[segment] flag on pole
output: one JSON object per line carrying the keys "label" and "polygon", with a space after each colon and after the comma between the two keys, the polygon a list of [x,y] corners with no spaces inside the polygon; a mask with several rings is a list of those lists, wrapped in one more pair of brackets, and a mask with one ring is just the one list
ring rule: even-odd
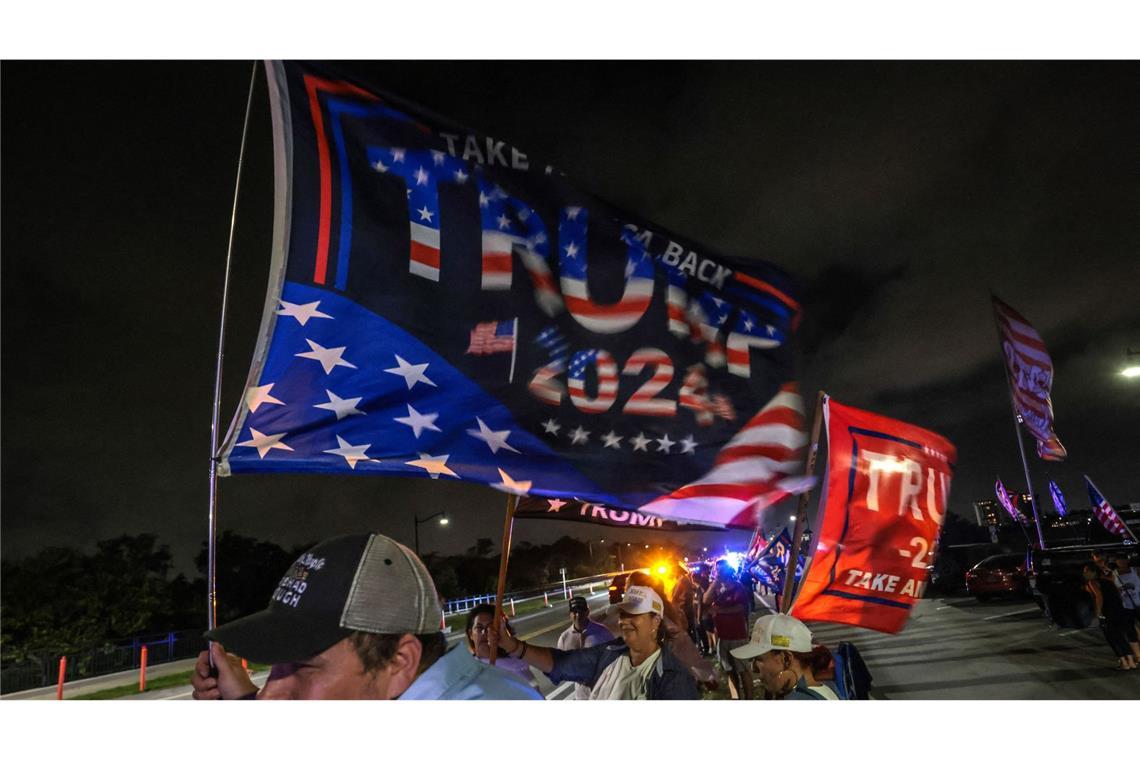
{"label": "flag on pole", "polygon": [[470,354],[483,355],[513,351],[515,347],[515,320],[508,321],[496,321],[479,323],[471,331],[469,344],[466,353]]}
{"label": "flag on pole", "polygon": [[766,547],[768,542],[765,536],[763,528],[758,526],[754,531],[749,543],[745,556],[745,561],[754,561],[759,555],[762,550]]}
{"label": "flag on pole", "polygon": [[1091,504],[1092,510],[1103,527],[1111,533],[1126,541],[1136,543],[1136,537],[1107,500],[1086,474],[1085,479]]}
{"label": "flag on pole", "polygon": [[814,556],[791,612],[799,619],[851,624],[889,633],[902,630],[914,605],[922,598],[930,567],[934,562],[946,508],[957,449],[944,437],[919,427],[837,403],[825,397],[824,414],[828,451],[828,474]]}
{"label": "flag on pole", "polygon": [[1067,514],[1067,510],[1066,502],[1063,493],[1058,485],[1051,478],[1049,481],[1049,490],[1058,516],[1063,517]]}
{"label": "flag on pole", "polygon": [[[765,545],[758,553],[755,560],[750,569],[754,576],[770,588],[779,590],[783,588],[785,581],[788,558],[791,553],[792,539],[786,527],[781,532]],[[801,552],[797,556],[796,579],[800,578],[806,563],[806,556]]]}
{"label": "flag on pole", "polygon": [[1067,453],[1053,429],[1054,419],[1051,397],[1051,390],[1054,372],[1052,361],[1040,336],[1024,317],[995,296],[992,300],[1014,407],[1022,422],[1037,442],[1037,453],[1043,460],[1058,461],[1065,459]]}
{"label": "flag on pole", "polygon": [[1014,522],[1023,525],[1028,525],[1028,518],[1016,507],[1000,479],[995,480],[995,491],[998,501],[1005,509]]}
{"label": "flag on pole", "polygon": [[720,450],[711,470],[702,477],[643,507],[641,511],[676,520],[724,526],[751,527],[758,523],[758,511],[770,506],[787,496],[810,489],[815,479],[803,475],[805,454],[808,442],[802,400],[794,384],[788,384]]}
{"label": "flag on pole", "polygon": [[[779,487],[796,469],[804,442],[775,423],[793,416],[793,335],[801,313],[795,283],[777,267],[759,260],[728,258],[612,206],[515,146],[452,123],[319,64],[267,63],[274,134],[277,207],[269,289],[246,391],[220,453],[219,473],[309,472],[408,476],[482,483],[512,493],[584,501],[630,511],[715,473],[715,484],[742,506]],[[483,355],[511,350],[510,372]],[[759,480],[749,467],[767,457],[773,464]]]}

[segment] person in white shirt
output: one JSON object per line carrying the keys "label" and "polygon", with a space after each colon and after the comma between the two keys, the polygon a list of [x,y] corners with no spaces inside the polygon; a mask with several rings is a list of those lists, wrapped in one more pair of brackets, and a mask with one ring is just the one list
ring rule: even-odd
{"label": "person in white shirt", "polygon": [[[569,603],[569,613],[571,625],[561,633],[557,643],[557,649],[565,651],[580,650],[610,641],[615,638],[606,627],[597,622],[590,620],[590,612],[587,600],[580,596],[574,596]],[[573,696],[574,700],[590,700],[591,688],[580,683],[575,685]]]}
{"label": "person in white shirt", "polygon": [[1123,606],[1133,614],[1138,634],[1140,631],[1140,577],[1131,565],[1129,555],[1120,552],[1114,558],[1115,569],[1114,582],[1120,592]]}

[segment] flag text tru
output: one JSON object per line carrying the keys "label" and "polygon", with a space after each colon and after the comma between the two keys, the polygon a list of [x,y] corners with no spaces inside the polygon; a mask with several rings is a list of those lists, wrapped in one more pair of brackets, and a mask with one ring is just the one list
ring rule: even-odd
{"label": "flag text tru", "polygon": [[901,517],[908,509],[912,518],[921,521],[926,519],[919,503],[919,498],[925,494],[926,514],[937,524],[942,524],[945,514],[945,506],[948,488],[948,478],[946,473],[932,468],[925,468],[918,462],[908,458],[862,450],[859,454],[860,460],[867,463],[869,483],[865,502],[868,510],[880,512],[880,504],[885,505],[890,495],[896,494],[897,515]]}
{"label": "flag text tru", "polygon": [[[758,336],[752,331],[763,322],[744,308],[739,310],[728,332],[727,350],[719,334],[728,316],[726,304],[708,294],[690,304],[688,295],[672,281],[690,277],[721,290],[734,271],[671,240],[660,257],[651,256],[647,249],[653,233],[625,223],[614,230],[626,250],[625,287],[617,303],[601,304],[589,294],[587,254],[588,210],[570,205],[560,210],[556,241],[560,276],[556,285],[551,269],[553,240],[544,221],[531,205],[488,180],[470,160],[477,143],[457,156],[457,135],[448,141],[450,152],[372,146],[367,150],[370,164],[376,172],[401,178],[407,191],[410,234],[409,273],[438,283],[444,259],[441,250],[439,184],[473,184],[477,190],[481,224],[482,290],[491,291],[510,290],[513,278],[513,260],[516,255],[531,278],[538,306],[550,317],[566,311],[581,325],[594,333],[613,334],[624,332],[635,326],[649,307],[656,285],[655,268],[660,265],[669,275],[670,330],[708,344],[709,366],[725,366],[725,354],[746,353],[749,347],[773,348],[782,342],[773,332]],[[750,374],[748,362],[729,362],[730,372],[747,378]],[[506,167],[505,146],[489,141],[488,156],[499,156]],[[525,163],[525,155],[512,153],[511,164]],[[479,152],[478,163],[486,161]]]}

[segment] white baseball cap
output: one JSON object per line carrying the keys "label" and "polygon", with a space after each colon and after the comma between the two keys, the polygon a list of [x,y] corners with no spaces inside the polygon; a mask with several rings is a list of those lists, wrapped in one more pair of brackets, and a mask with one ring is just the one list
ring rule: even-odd
{"label": "white baseball cap", "polygon": [[622,602],[614,606],[628,614],[636,614],[653,613],[664,616],[664,607],[662,599],[652,588],[634,585],[627,588],[624,593]]}
{"label": "white baseball cap", "polygon": [[771,614],[758,619],[754,625],[749,643],[730,651],[733,656],[741,660],[754,658],[773,650],[779,650],[806,653],[812,651],[812,634],[804,624],[792,616],[784,614]]}

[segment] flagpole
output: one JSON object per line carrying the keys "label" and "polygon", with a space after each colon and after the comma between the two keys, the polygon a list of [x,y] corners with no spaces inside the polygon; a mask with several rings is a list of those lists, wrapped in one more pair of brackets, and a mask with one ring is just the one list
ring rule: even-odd
{"label": "flagpole", "polygon": [[513,383],[513,378],[515,369],[518,338],[518,318],[516,317],[513,324],[512,333],[513,338],[512,343],[512,347],[511,362],[508,383],[509,384]]}
{"label": "flagpole", "polygon": [[254,61],[252,67],[238,160],[224,275],[218,346],[213,397],[211,428],[211,451],[209,463],[209,490],[207,578],[207,628],[211,630],[216,627],[216,546],[217,524],[217,468],[219,448],[218,435],[219,415],[224,353],[226,319],[237,208],[243,164],[258,63]]}
{"label": "flagpole", "polygon": [[[801,493],[797,509],[791,551],[785,569],[785,578],[781,602],[781,612],[786,613],[791,609],[793,591],[795,587],[795,577],[803,534],[807,507],[812,488]],[[817,396],[811,439],[804,476],[809,477],[814,474],[822,425],[823,406],[826,395],[821,389]]]}
{"label": "flagpole", "polygon": [[[507,507],[502,537],[500,565],[497,586],[495,605],[494,624],[497,626],[503,615],[503,598],[505,590],[506,576],[510,552],[514,518],[519,498],[518,494],[512,493],[507,497]],[[489,655],[491,665],[495,664],[497,653],[497,648],[492,648]]]}
{"label": "flagpole", "polygon": [[[1040,515],[1038,511],[1031,481],[1021,433],[1021,417],[1018,413],[1015,404],[1012,383],[1008,369],[1003,363],[1003,370],[1007,383],[1007,390],[1015,425],[1015,431],[1027,486],[1039,541],[1039,547],[1043,550],[1047,548],[1045,543]],[[995,328],[999,339],[999,347],[1003,344],[1001,331],[994,308],[993,301],[994,296],[991,290],[991,311],[993,315]]]}

